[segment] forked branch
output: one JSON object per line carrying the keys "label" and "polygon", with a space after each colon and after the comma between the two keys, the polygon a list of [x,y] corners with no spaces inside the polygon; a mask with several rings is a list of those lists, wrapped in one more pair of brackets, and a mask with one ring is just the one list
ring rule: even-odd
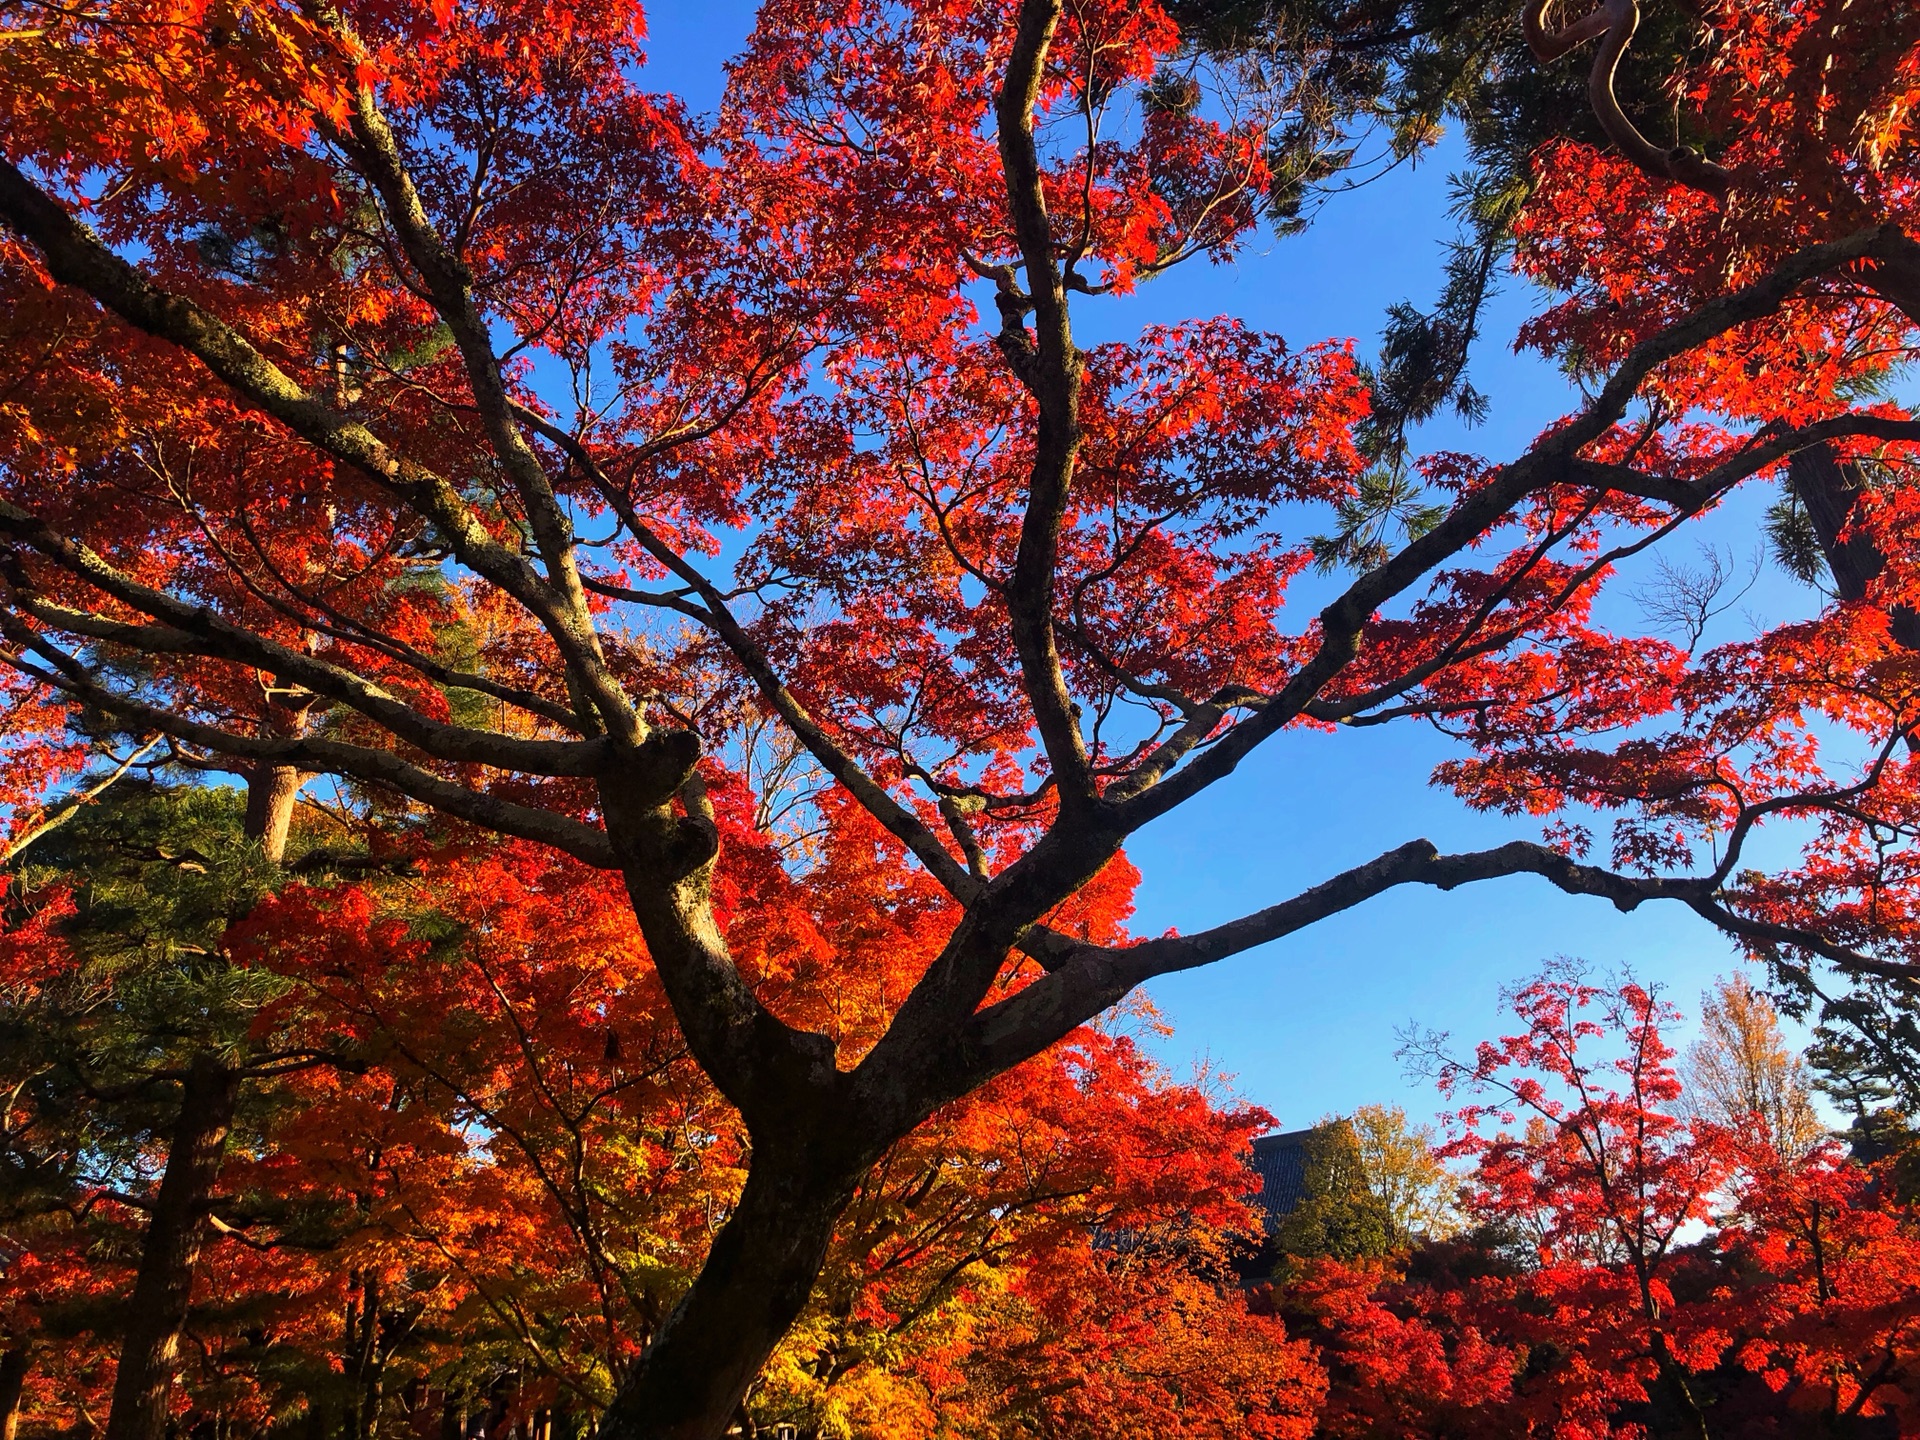
{"label": "forked branch", "polygon": [[1078,945],[1059,957],[1050,974],[971,1017],[969,1053],[977,1066],[976,1082],[1045,1047],[1154,977],[1208,965],[1302,930],[1398,887],[1418,883],[1445,891],[1482,881],[1522,875],[1540,876],[1565,894],[1601,898],[1625,913],[1653,900],[1678,901],[1729,934],[1755,944],[1782,945],[1818,954],[1844,970],[1920,985],[1920,968],[1861,954],[1807,931],[1756,920],[1732,910],[1716,876],[1642,878],[1583,863],[1537,842],[1515,841],[1490,850],[1447,855],[1423,839],[1396,848],[1264,910],[1194,934],[1165,936],[1124,948]]}

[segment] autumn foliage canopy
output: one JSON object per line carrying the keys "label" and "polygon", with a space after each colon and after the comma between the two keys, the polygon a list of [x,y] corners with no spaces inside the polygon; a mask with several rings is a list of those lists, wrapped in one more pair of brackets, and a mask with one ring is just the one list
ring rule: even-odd
{"label": "autumn foliage canopy", "polygon": [[[1531,1228],[1530,1278],[1432,1281],[1321,1272],[1263,1309],[1228,1279],[1260,1113],[1157,1071],[1128,1037],[1143,982],[1245,952],[1406,884],[1456,891],[1516,874],[1621,909],[1681,905],[1763,963],[1784,994],[1898,1004],[1920,973],[1920,499],[1898,373],[1920,327],[1920,10],[1848,0],[1678,2],[1637,56],[1659,88],[1622,94],[1639,6],[1280,0],[1257,15],[1228,0],[767,0],[711,114],[649,88],[644,14],[625,3],[9,3],[0,6],[0,793],[14,819],[6,945],[8,1252],[0,1317],[35,1395],[116,1440],[159,1440],[176,1413],[218,1431],[442,1424],[456,1372],[482,1412],[586,1416],[618,1436],[702,1440],[792,1415],[816,1434],[1178,1434],[1441,1433],[1425,1406],[1514,1402],[1492,1434],[1695,1424],[1740,1398],[1729,1365],[1845,1424],[1906,1414],[1905,1220],[1882,1182],[1825,1149],[1773,1166],[1677,1115],[1650,992],[1523,991],[1524,1034],[1448,1075],[1532,1113],[1539,1133],[1484,1139],[1478,1100],[1459,1118],[1478,1208]],[[1508,197],[1460,254],[1515,268],[1543,298],[1520,341],[1565,366],[1578,402],[1517,455],[1415,454],[1411,426],[1462,391],[1462,363],[1200,317],[1082,348],[1074,323],[1177,266],[1245,262],[1302,213],[1302,133],[1380,120],[1330,56],[1366,54],[1416,92],[1452,33],[1488,34],[1446,111],[1507,140]],[[1211,930],[1134,936],[1128,837],[1216,786],[1277,735],[1431,725],[1456,745],[1435,783],[1512,824],[1506,844],[1458,855],[1401,834]],[[1782,547],[1827,590],[1800,619],[1705,644],[1706,622],[1656,629],[1618,601],[1633,564],[1753,489],[1779,494]],[[1578,1055],[1594,1004],[1644,1065],[1595,1092]],[[1401,320],[1400,333],[1468,347],[1473,322]],[[1682,1236],[1729,1215],[1711,1258]]]}

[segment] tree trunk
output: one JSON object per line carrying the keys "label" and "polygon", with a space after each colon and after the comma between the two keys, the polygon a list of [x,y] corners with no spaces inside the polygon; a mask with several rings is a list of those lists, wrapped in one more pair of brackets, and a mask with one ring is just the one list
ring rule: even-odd
{"label": "tree trunk", "polygon": [[717,1440],[733,1421],[741,1400],[771,1352],[802,1311],[823,1266],[835,1222],[851,1198],[852,1185],[827,1180],[798,1158],[790,1165],[772,1166],[757,1153],[738,1206],[716,1239],[706,1265],[653,1340],[605,1414],[601,1434],[616,1440]]}
{"label": "tree trunk", "polygon": [[376,1364],[366,1381],[361,1399],[358,1433],[362,1440],[374,1440],[378,1433],[384,1399],[384,1365]]}
{"label": "tree trunk", "polygon": [[[248,795],[244,825],[247,838],[259,841],[267,857],[278,864],[284,857],[289,830],[298,794],[309,775],[292,765],[263,763],[248,773]],[[290,692],[275,692],[259,725],[261,735],[271,738],[298,738],[306,733],[313,697],[288,698]]]}
{"label": "tree trunk", "polygon": [[363,1271],[359,1316],[360,1332],[356,1343],[355,1372],[359,1382],[359,1395],[353,1431],[354,1440],[373,1440],[377,1434],[383,1399],[384,1361],[380,1346],[380,1324],[383,1296],[378,1274]]}
{"label": "tree trunk", "polygon": [[[1840,537],[1862,488],[1861,476],[1850,467],[1839,464],[1829,446],[1821,444],[1795,452],[1789,464],[1789,481],[1814,528],[1841,599],[1852,602],[1864,599],[1869,585],[1886,563],[1869,535],[1855,534],[1843,544]],[[1908,649],[1920,649],[1920,614],[1905,606],[1896,606],[1889,614],[1890,630],[1896,642]]]}
{"label": "tree trunk", "polygon": [[29,1351],[25,1341],[19,1341],[0,1356],[0,1440],[16,1440],[19,1424],[24,1386],[29,1367]]}
{"label": "tree trunk", "polygon": [[1685,1369],[1674,1355],[1663,1331],[1654,1330],[1652,1338],[1656,1363],[1673,1401],[1679,1423],[1677,1431],[1692,1440],[1712,1440],[1712,1432],[1694,1394]]}
{"label": "tree trunk", "polygon": [[204,1054],[192,1062],[183,1085],[179,1115],[169,1149],[166,1168],[144,1238],[104,1440],[164,1440],[173,1364],[188,1312],[193,1278],[207,1222],[209,1201],[221,1168],[237,1087],[237,1076]]}
{"label": "tree trunk", "polygon": [[262,765],[249,773],[244,832],[247,838],[259,841],[267,858],[277,863],[283,860],[295,804],[306,777],[297,767],[282,765]]}

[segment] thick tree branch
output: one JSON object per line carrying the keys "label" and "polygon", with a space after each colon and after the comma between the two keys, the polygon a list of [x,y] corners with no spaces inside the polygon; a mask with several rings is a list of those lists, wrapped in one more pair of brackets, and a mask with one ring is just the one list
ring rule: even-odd
{"label": "thick tree branch", "polygon": [[1035,333],[1029,338],[1017,306],[1005,313],[1001,346],[1037,405],[1038,419],[1027,499],[1013,571],[1006,592],[1011,631],[1036,724],[1059,784],[1063,810],[1070,813],[1093,801],[1095,786],[1078,716],[1060,662],[1053,614],[1060,538],[1081,437],[1078,412],[1083,363],[1072,337],[1066,289],[1057,263],[1034,132],[1035,112],[1062,0],[1025,0],[1019,11],[1013,45],[995,107],[1009,212],[1027,278],[1026,303],[1034,315]]}
{"label": "thick tree branch", "polygon": [[518,601],[540,621],[570,664],[591,671],[601,668],[595,649],[583,645],[566,604],[524,558],[496,540],[448,480],[391,449],[361,423],[345,417],[307,391],[230,326],[192,300],[154,287],[135,267],[111,251],[12,164],[0,158],[0,220],[38,250],[54,281],[77,288],[134,327],[189,352],[250,406],[274,418],[305,441],[395,495],[434,525],[459,561]]}
{"label": "thick tree branch", "polygon": [[1379,607],[1405,591],[1436,566],[1475,543],[1530,492],[1561,481],[1578,462],[1578,451],[1606,434],[1623,417],[1640,386],[1659,366],[1738,326],[1773,313],[1806,281],[1877,255],[1894,253],[1908,243],[1897,226],[1883,225],[1797,252],[1759,280],[1710,302],[1635,346],[1583,412],[1545,437],[1454,506],[1438,525],[1362,576],[1320,614],[1320,643],[1315,653],[1256,715],[1178,770],[1157,753],[1107,798],[1118,803],[1120,824],[1129,832],[1161,816],[1233,771],[1254,748],[1299,717],[1324,688],[1358,653],[1362,635]]}
{"label": "thick tree branch", "polygon": [[541,463],[516,423],[483,313],[473,294],[473,277],[465,262],[442,242],[407,171],[394,136],[368,88],[360,88],[349,121],[351,135],[334,135],[376,190],[406,256],[418,270],[458,346],[490,442],[519,495],[557,600],[557,615],[572,642],[563,649],[578,681],[611,731],[627,744],[643,740],[646,728],[623,691],[606,669],[574,556],[571,527]]}
{"label": "thick tree branch", "polygon": [[1712,470],[1693,480],[1674,479],[1616,464],[1605,464],[1572,457],[1568,460],[1569,482],[1666,503],[1685,515],[1697,512],[1733,485],[1780,461],[1829,440],[1860,437],[1895,443],[1920,441],[1920,422],[1863,414],[1848,414],[1800,427],[1763,430]]}
{"label": "thick tree branch", "polygon": [[437,759],[547,775],[588,775],[605,760],[605,742],[532,740],[435,721],[378,686],[339,666],[272,641],[222,618],[206,606],[195,605],[129,579],[84,546],[57,534],[44,522],[0,500],[0,533],[15,536],[104,594],[164,622],[157,626],[134,625],[56,603],[18,589],[11,600],[17,609],[49,626],[146,653],[196,655],[256,667],[348,706]]}
{"label": "thick tree branch", "polygon": [[22,649],[41,656],[52,669],[43,670],[18,657],[0,660],[126,722],[132,730],[161,734],[243,762],[287,764],[316,773],[339,775],[389,787],[433,809],[487,829],[549,845],[597,868],[614,869],[614,855],[605,833],[582,822],[466,788],[407,762],[394,752],[313,737],[276,738],[237,734],[120,693],[99,682],[86,668],[14,618],[0,618],[0,632]]}
{"label": "thick tree branch", "polygon": [[1444,856],[1427,840],[1408,843],[1280,903],[1240,919],[1190,935],[1164,937],[1121,949],[1077,946],[1051,973],[1006,999],[973,1015],[968,1028],[964,1085],[974,1086],[1052,1043],[1112,1005],[1146,980],[1212,963],[1298,931],[1404,884],[1426,884],[1445,891],[1479,881],[1523,874],[1539,875],[1566,893],[1604,898],[1624,912],[1656,899],[1678,900],[1696,909],[1715,904],[1713,880],[1634,877],[1583,864],[1545,845],[1516,841],[1489,851]]}
{"label": "thick tree branch", "polygon": [[1839,946],[1812,931],[1783,926],[1743,916],[1731,910],[1721,900],[1711,898],[1690,903],[1695,912],[1725,932],[1766,952],[1784,946],[1819,955],[1845,974],[1872,975],[1920,990],[1920,965],[1884,960]]}

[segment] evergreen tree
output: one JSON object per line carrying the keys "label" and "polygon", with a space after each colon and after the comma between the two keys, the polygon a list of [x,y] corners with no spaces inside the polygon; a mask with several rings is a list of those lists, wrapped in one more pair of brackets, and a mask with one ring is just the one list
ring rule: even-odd
{"label": "evergreen tree", "polygon": [[1347,1261],[1389,1254],[1395,1239],[1392,1213],[1369,1184],[1359,1133],[1351,1120],[1337,1116],[1317,1124],[1305,1142],[1305,1178],[1301,1200],[1279,1225],[1274,1242],[1283,1255],[1295,1260],[1325,1258]]}

